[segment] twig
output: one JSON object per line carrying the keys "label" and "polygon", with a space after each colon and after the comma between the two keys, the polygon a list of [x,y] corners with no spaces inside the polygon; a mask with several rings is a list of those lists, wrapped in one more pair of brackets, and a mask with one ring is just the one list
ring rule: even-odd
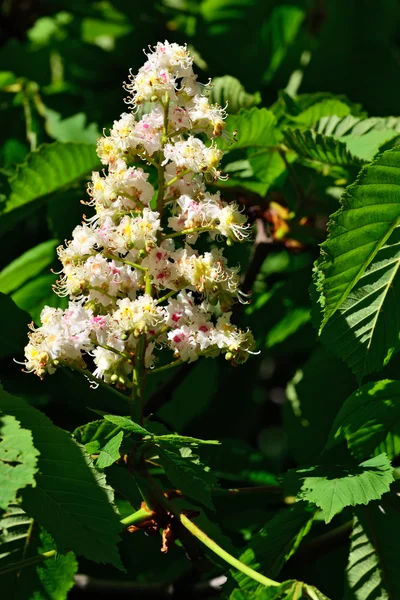
{"label": "twig", "polygon": [[95,592],[101,595],[112,593],[116,595],[128,595],[139,598],[150,598],[154,600],[175,599],[194,599],[209,598],[220,594],[220,587],[227,581],[225,576],[216,577],[206,582],[183,586],[179,582],[173,583],[139,583],[135,581],[129,581],[107,580],[96,578],[83,574],[77,574],[74,578],[76,587],[83,592]]}

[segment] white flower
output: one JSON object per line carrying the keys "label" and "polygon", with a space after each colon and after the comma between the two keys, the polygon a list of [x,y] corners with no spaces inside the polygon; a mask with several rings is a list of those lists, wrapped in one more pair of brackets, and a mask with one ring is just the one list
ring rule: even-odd
{"label": "white flower", "polygon": [[162,310],[157,305],[155,300],[149,294],[145,294],[136,300],[132,301],[127,298],[117,301],[118,309],[114,314],[113,318],[119,325],[121,329],[127,332],[132,331],[140,333],[156,327],[162,321]]}
{"label": "white flower", "polygon": [[145,208],[140,216],[136,217],[127,216],[123,217],[116,231],[119,236],[122,237],[128,248],[133,247],[137,249],[144,249],[149,250],[156,245],[157,239],[157,234],[160,229],[160,224],[159,213],[146,208]]}
{"label": "white flower", "polygon": [[220,173],[216,168],[222,158],[223,152],[212,145],[208,147],[198,138],[191,135],[185,140],[176,142],[175,144],[167,143],[164,148],[165,164],[169,161],[173,161],[177,167],[185,168],[196,173],[210,174],[214,179],[219,177]]}
{"label": "white flower", "polygon": [[[90,200],[87,204],[94,208],[95,214],[73,230],[71,241],[57,250],[63,269],[55,288],[60,295],[73,298],[66,310],[45,307],[41,314],[42,326],[32,329],[25,351],[25,368],[42,377],[47,373],[53,373],[59,364],[93,371],[93,376],[122,389],[132,386],[133,363],[143,359],[143,368],[150,369],[157,363],[160,349],[183,361],[193,362],[200,357],[213,357],[222,353],[234,363],[243,362],[253,352],[254,341],[250,331],[242,331],[231,324],[229,308],[236,299],[241,300],[237,268],[230,268],[221,250],[215,247],[199,253],[193,245],[206,230],[216,244],[223,236],[232,241],[243,241],[249,237],[249,227],[237,204],[224,202],[219,195],[206,192],[206,182],[222,177],[218,167],[222,153],[214,143],[194,135],[200,133],[212,138],[223,134],[225,109],[209,103],[192,69],[193,60],[185,45],[159,43],[148,52],[146,62],[125,86],[131,97],[126,101],[135,107],[149,100],[153,108],[139,119],[137,113],[125,112],[114,122],[109,134],[98,141],[97,152],[107,170],[93,173],[88,189]],[[158,194],[149,180],[149,171],[153,174],[151,181],[157,181]],[[137,168],[140,160],[144,168]]]}
{"label": "white flower", "polygon": [[205,132],[209,137],[222,135],[221,134],[225,126],[226,110],[219,106],[210,104],[206,96],[197,95],[193,98],[192,105],[188,109],[188,113],[192,123],[192,127],[193,131]]}

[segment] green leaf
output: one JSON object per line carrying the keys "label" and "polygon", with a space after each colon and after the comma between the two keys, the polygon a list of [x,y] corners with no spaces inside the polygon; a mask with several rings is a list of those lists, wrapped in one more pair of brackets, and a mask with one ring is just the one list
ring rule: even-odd
{"label": "green leaf", "polygon": [[97,453],[100,449],[106,445],[110,438],[114,436],[118,431],[119,428],[108,421],[104,420],[99,420],[97,421],[90,422],[75,429],[73,433],[74,438],[76,439],[78,443],[85,445],[86,451],[90,454]]}
{"label": "green leaf", "polygon": [[349,449],[356,458],[361,459],[371,455],[380,443],[384,441],[390,431],[396,429],[400,424],[400,381],[383,380],[378,382],[370,383],[363,386],[348,397],[341,408],[332,426],[331,432],[326,445],[327,449],[345,440]]}
{"label": "green leaf", "polygon": [[284,132],[284,142],[286,146],[309,164],[314,166],[323,171],[329,171],[329,167],[334,166],[344,166],[357,164],[361,164],[361,160],[351,155],[347,148],[346,144],[330,136],[324,136],[312,130],[286,129]]}
{"label": "green leaf", "polygon": [[224,150],[236,150],[255,146],[260,147],[265,147],[274,144],[276,139],[275,124],[276,126],[276,118],[272,112],[265,108],[258,108],[254,107],[248,110],[242,108],[238,114],[229,116],[226,121],[227,125],[225,131],[233,133],[237,130],[237,141],[233,143],[221,137],[218,141],[218,146]]}
{"label": "green leaf", "polygon": [[263,75],[263,80],[267,83],[271,81],[279,68],[285,57],[291,44],[295,41],[306,14],[304,10],[297,6],[283,4],[275,6],[263,32],[264,37],[271,43],[271,49],[268,55],[270,57],[268,67]]}
{"label": "green leaf", "polygon": [[[240,557],[240,561],[255,570],[273,579],[277,577],[284,565],[297,549],[302,540],[310,530],[316,510],[310,509],[304,502],[298,502],[292,507],[280,511],[255,535],[251,539],[247,547]],[[253,579],[241,572],[236,570],[231,573],[241,588],[248,590],[255,590],[258,584]]]}
{"label": "green leaf", "polygon": [[227,109],[230,115],[235,114],[242,108],[248,109],[261,102],[261,96],[259,92],[252,94],[247,93],[244,87],[237,78],[228,75],[221,77],[217,77],[212,80],[212,88],[210,93],[209,100],[212,103],[217,103],[224,107],[228,103]]}
{"label": "green leaf", "polygon": [[55,142],[51,144],[44,144],[36,151],[29,154],[25,162],[19,166],[16,172],[10,180],[11,194],[4,204],[1,231],[5,231],[26,215],[28,205],[39,199],[45,200],[48,195],[79,180],[98,166],[99,162],[95,150],[95,146],[91,144],[67,143]]}
{"label": "green leaf", "polygon": [[65,309],[68,305],[68,299],[57,295],[52,288],[58,277],[55,273],[42,273],[26,283],[11,295],[12,299],[18,307],[27,312],[31,317],[35,323],[40,324],[40,317],[42,309],[47,305],[52,307]]}
{"label": "green leaf", "polygon": [[400,117],[373,117],[367,118],[357,117],[352,114],[343,118],[339,115],[331,116],[326,116],[320,119],[316,126],[316,130],[323,135],[333,136],[337,138],[341,138],[345,136],[359,137],[373,131],[392,130],[400,134]]}
{"label": "green leaf", "polygon": [[389,600],[400,597],[400,581],[398,575],[398,541],[400,533],[400,525],[398,516],[399,500],[397,496],[382,504],[381,508],[375,503],[365,509],[357,509],[351,541],[349,556],[345,576],[345,600]]}
{"label": "green leaf", "polygon": [[317,264],[317,287],[322,294],[324,311],[322,327],[322,338],[334,352],[346,361],[360,380],[367,374],[376,371],[386,364],[398,346],[398,328],[393,325],[398,317],[396,296],[398,285],[397,273],[400,263],[398,247],[400,242],[400,150],[395,148],[384,153],[373,163],[364,167],[355,183],[347,188],[342,197],[342,207],[331,217],[328,240],[322,245],[322,255]]}
{"label": "green leaf", "polygon": [[60,550],[67,548],[96,562],[109,562],[121,568],[117,547],[119,539],[118,533],[121,527],[113,505],[113,493],[106,483],[105,476],[94,468],[90,458],[68,433],[53,425],[47,417],[35,408],[29,406],[24,400],[12,396],[2,391],[0,397],[0,409],[18,419],[23,427],[31,430],[35,446],[41,454],[38,463],[39,471],[35,488],[26,488],[23,492],[23,509],[47,530],[54,538]]}
{"label": "green leaf", "polygon": [[196,446],[203,445],[219,445],[222,443],[217,440],[205,440],[188,436],[184,436],[174,433],[169,434],[157,435],[153,438],[155,442],[161,443],[166,442],[175,445],[175,444],[181,446],[185,444]]}
{"label": "green leaf", "polygon": [[55,248],[58,243],[58,240],[49,240],[30,249],[8,265],[0,272],[0,291],[4,293],[9,293],[17,289],[23,284],[30,279],[41,272],[44,268],[49,266],[53,262],[55,255]]}
{"label": "green leaf", "polygon": [[159,461],[164,469],[165,473],[171,484],[183,493],[197,502],[214,511],[214,507],[211,498],[210,489],[217,486],[216,480],[213,474],[202,464],[197,456],[193,454],[191,449],[186,447],[178,449],[171,445],[164,444],[157,449]]}
{"label": "green leaf", "polygon": [[291,311],[287,314],[270,329],[267,334],[265,341],[265,347],[270,348],[282,342],[295,333],[302,327],[311,320],[310,309],[307,307],[298,306],[291,309]]}
{"label": "green leaf", "polygon": [[380,148],[389,142],[398,138],[400,131],[400,119],[396,117],[377,118],[379,117],[365,118],[356,117],[349,115],[344,118],[338,116],[324,117],[317,123],[315,127],[318,132],[324,135],[330,135],[344,142],[351,153],[356,156],[364,160],[369,161],[379,152]]}
{"label": "green leaf", "polygon": [[120,448],[124,435],[123,431],[120,431],[119,433],[110,439],[101,451],[98,458],[96,462],[96,468],[105,468],[111,465],[115,462],[120,458]]}
{"label": "green leaf", "polygon": [[324,466],[299,469],[294,472],[289,472],[286,477],[287,482],[298,480],[301,487],[298,498],[314,504],[320,508],[325,522],[329,523],[335,515],[339,513],[347,506],[356,506],[362,504],[367,504],[373,500],[379,499],[385,492],[389,491],[390,485],[393,481],[393,471],[390,462],[385,454],[380,455],[361,463],[356,467],[342,467]]}
{"label": "green leaf", "polygon": [[21,428],[20,424],[14,416],[4,414],[0,410],[0,508],[6,509],[8,504],[15,501],[19,491],[29,485],[35,487],[35,475],[38,470],[37,465],[39,452],[34,446],[31,432],[26,429]]}
{"label": "green leaf", "polygon": [[[72,551],[65,554],[59,554],[54,558],[20,570],[17,569],[1,576],[2,592],[5,597],[15,600],[66,600],[68,592],[74,585],[74,577],[78,568],[78,563]],[[46,531],[35,526],[33,521],[18,505],[10,505],[6,512],[0,518],[0,570],[7,567],[11,563],[17,563],[25,559],[30,559],[55,548],[55,543],[53,539]]]}
{"label": "green leaf", "polygon": [[68,142],[96,144],[97,139],[102,136],[96,123],[86,124],[87,116],[83,113],[78,113],[63,120],[61,114],[47,108],[46,113],[46,129],[48,134],[55,139],[64,143]]}
{"label": "green leaf", "polygon": [[340,140],[345,143],[348,149],[353,156],[355,156],[364,161],[371,161],[379,152],[381,148],[390,142],[397,139],[399,135],[396,131],[388,129],[371,131],[360,137],[352,135],[343,136]]}
{"label": "green leaf", "polygon": [[145,436],[153,435],[144,428],[133,421],[130,418],[114,415],[103,414],[104,419],[125,430]]}
{"label": "green leaf", "polygon": [[[311,105],[291,119],[297,124],[306,127],[311,127],[319,122],[323,118],[328,118],[333,115],[340,117],[344,117],[349,114],[351,109],[347,104],[336,98],[327,98]],[[316,131],[319,131],[318,127]]]}
{"label": "green leaf", "polygon": [[284,581],[281,585],[266,588],[259,585],[255,591],[239,590],[234,590],[229,597],[229,600],[300,600],[304,599],[319,600],[328,600],[328,598],[315,587],[296,580]]}

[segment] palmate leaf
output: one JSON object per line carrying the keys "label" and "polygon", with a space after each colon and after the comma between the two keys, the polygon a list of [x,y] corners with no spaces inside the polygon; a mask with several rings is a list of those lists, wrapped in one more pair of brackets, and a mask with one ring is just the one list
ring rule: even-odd
{"label": "palmate leaf", "polygon": [[397,428],[400,423],[400,381],[383,380],[378,382],[370,383],[363,386],[348,397],[341,408],[335,419],[326,445],[327,450],[345,439],[349,449],[356,458],[361,459],[370,456],[374,451],[386,438],[389,432]]}
{"label": "palmate leaf", "polygon": [[123,440],[124,435],[123,431],[121,431],[110,439],[102,449],[100,453],[96,462],[96,468],[105,468],[111,465],[115,462],[120,458],[120,447]]}
{"label": "palmate leaf", "polygon": [[22,508],[51,534],[60,550],[67,548],[96,562],[108,562],[121,567],[117,546],[121,526],[113,505],[113,493],[106,483],[105,476],[94,468],[89,457],[68,433],[53,425],[45,415],[25,402],[2,391],[0,397],[0,409],[18,419],[24,427],[32,432],[35,447],[40,451],[40,457],[38,463],[39,471],[35,488],[26,488],[22,493]]}
{"label": "palmate leaf", "polygon": [[[302,540],[310,530],[316,510],[311,509],[303,502],[298,502],[292,507],[281,511],[274,516],[257,534],[253,536],[246,549],[240,556],[240,561],[255,570],[275,579],[279,574],[284,564],[296,550]],[[238,583],[241,588],[250,591],[257,589],[258,583],[242,572],[234,570],[232,575]]]}
{"label": "palmate leaf", "polygon": [[[79,565],[72,551],[62,555],[58,554],[56,558],[28,567],[20,571],[18,569],[1,575],[1,586],[4,597],[10,600],[66,600],[68,592],[74,585],[74,575],[77,571]],[[45,531],[36,527],[34,523],[18,505],[10,505],[5,513],[0,516],[0,571],[13,563],[17,563],[24,559],[28,559],[55,548],[55,543],[52,537]]]}
{"label": "palmate leaf", "polygon": [[[336,98],[326,98],[309,106],[291,119],[298,126],[311,127],[321,121],[323,118],[327,119],[336,114],[339,117],[344,117],[349,114],[351,109],[348,104]],[[317,130],[321,133],[328,135],[321,131]]]}
{"label": "palmate leaf", "polygon": [[33,441],[32,434],[29,430],[22,428],[20,424],[15,417],[5,414],[0,409],[0,508],[6,509],[8,505],[16,500],[19,491],[29,485],[34,487],[35,483],[35,475],[38,470],[37,464],[39,452],[35,447]]}
{"label": "palmate leaf", "polygon": [[396,117],[381,117],[361,118],[348,115],[343,118],[337,113],[336,115],[323,117],[315,126],[316,131],[324,135],[329,135],[334,137],[345,143],[350,152],[358,157],[368,161],[372,160],[382,146],[389,142],[398,138],[400,134],[400,118]]}
{"label": "palmate leaf", "polygon": [[322,170],[328,169],[332,166],[345,166],[362,164],[361,160],[351,154],[347,148],[346,144],[330,136],[324,136],[312,130],[286,129],[284,132],[284,142],[286,146],[304,160]]}
{"label": "palmate leaf", "polygon": [[228,102],[228,110],[230,115],[235,114],[242,108],[248,109],[261,102],[261,96],[259,92],[252,94],[246,92],[244,87],[237,78],[228,75],[221,77],[217,77],[212,80],[212,86],[209,98],[210,103],[217,103],[224,107]]}
{"label": "palmate leaf", "polygon": [[300,600],[304,599],[319,600],[329,600],[326,596],[315,587],[299,581],[290,580],[284,582],[278,586],[273,586],[266,588],[263,586],[259,586],[255,591],[251,591],[238,589],[234,590],[229,597],[229,600]]}
{"label": "palmate leaf", "polygon": [[2,214],[0,232],[4,232],[15,224],[19,219],[24,218],[31,208],[33,202],[40,199],[44,200],[50,193],[72,184],[97,167],[99,162],[95,152],[95,145],[89,144],[56,142],[51,144],[44,144],[36,151],[28,155],[26,162],[21,165],[10,180],[11,193],[4,205]]}
{"label": "palmate leaf", "polygon": [[357,509],[353,532],[351,538],[351,542],[346,574],[345,600],[393,600],[400,597],[400,580],[398,574],[398,542],[400,534],[399,505],[399,498],[397,494],[391,494],[385,497],[385,501],[378,505],[374,503],[364,509]]}
{"label": "palmate leaf", "polygon": [[368,503],[379,498],[390,489],[390,485],[393,481],[393,469],[386,455],[382,454],[361,463],[356,467],[337,467],[331,466],[313,467],[289,471],[285,477],[285,483],[290,486],[298,485],[299,489],[297,497],[316,505],[320,508],[325,522],[329,523],[335,515],[339,513],[347,506],[355,506]]}
{"label": "palmate leaf", "polygon": [[248,110],[242,109],[235,115],[229,116],[226,122],[226,132],[237,132],[237,141],[233,143],[225,138],[218,139],[218,146],[224,150],[237,150],[252,147],[266,147],[275,143],[277,134],[275,129],[276,121],[275,115],[269,110],[265,108],[258,108],[254,107]]}
{"label": "palmate leaf", "polygon": [[8,265],[0,272],[0,291],[7,294],[16,290],[27,281],[40,273],[44,268],[50,266],[55,257],[55,248],[58,243],[58,240],[49,240],[30,249]]}
{"label": "palmate leaf", "polygon": [[364,167],[355,183],[349,186],[342,197],[340,210],[332,215],[327,240],[322,246],[322,254],[316,269],[317,286],[322,295],[324,311],[322,326],[322,338],[334,352],[346,361],[361,380],[365,375],[379,369],[388,361],[398,345],[397,306],[398,282],[397,273],[400,262],[400,232],[398,228],[400,221],[400,149],[394,148],[385,152],[373,163]]}
{"label": "palmate leaf", "polygon": [[208,470],[200,461],[199,457],[193,454],[191,449],[187,447],[177,448],[171,444],[164,444],[157,449],[158,459],[164,469],[165,473],[171,484],[181,491],[190,498],[212,510],[214,510],[210,492],[211,488],[217,486],[217,482],[212,472]]}

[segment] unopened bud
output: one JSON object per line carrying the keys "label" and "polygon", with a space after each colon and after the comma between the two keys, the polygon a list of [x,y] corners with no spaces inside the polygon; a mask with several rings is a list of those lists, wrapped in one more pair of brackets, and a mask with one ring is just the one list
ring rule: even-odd
{"label": "unopened bud", "polygon": [[233,353],[229,351],[227,353],[226,351],[225,358],[227,361],[231,361],[233,358]]}
{"label": "unopened bud", "polygon": [[140,249],[138,252],[138,258],[141,258],[139,259],[145,258],[147,254],[145,250],[144,249]]}
{"label": "unopened bud", "polygon": [[228,246],[230,247],[233,246],[233,242],[234,243],[232,239],[228,237],[226,240],[227,247]]}
{"label": "unopened bud", "polygon": [[110,379],[112,383],[113,382],[114,383],[118,381],[118,375],[114,373],[115,374],[111,375]]}
{"label": "unopened bud", "polygon": [[[152,95],[150,99],[151,102],[156,102],[158,99],[157,95]],[[137,100],[136,101],[137,103]]]}
{"label": "unopened bud", "polygon": [[120,336],[120,338],[123,342],[124,341],[128,340],[129,336],[129,333],[126,332],[124,333]]}

